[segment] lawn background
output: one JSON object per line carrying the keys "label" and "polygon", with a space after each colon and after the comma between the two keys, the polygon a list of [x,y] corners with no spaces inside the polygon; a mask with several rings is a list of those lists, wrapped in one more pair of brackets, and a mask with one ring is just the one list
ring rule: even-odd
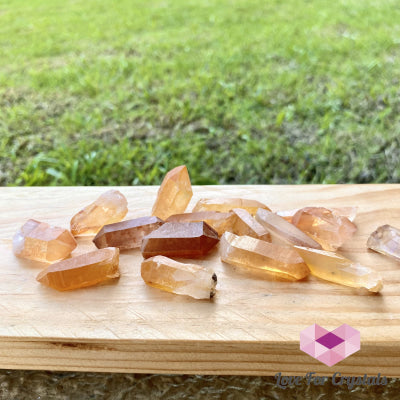
{"label": "lawn background", "polygon": [[400,182],[400,62],[400,3],[395,0],[302,1],[298,0],[179,0],[169,1],[107,0],[0,0],[0,185],[114,185],[159,184],[166,171],[179,164],[187,164],[194,184]]}

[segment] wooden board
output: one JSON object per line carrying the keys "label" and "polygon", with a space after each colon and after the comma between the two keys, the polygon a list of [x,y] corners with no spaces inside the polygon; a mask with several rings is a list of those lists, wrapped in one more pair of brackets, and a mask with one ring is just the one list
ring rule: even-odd
{"label": "wooden board", "polygon": [[[358,227],[357,235],[343,247],[342,254],[381,271],[385,286],[380,295],[373,295],[313,278],[304,282],[290,283],[259,279],[220,262],[217,249],[202,263],[214,268],[218,276],[218,293],[213,301],[199,301],[163,292],[145,285],[140,276],[140,251],[122,252],[120,260],[121,278],[112,284],[69,292],[60,293],[40,285],[34,279],[44,264],[17,259],[11,252],[11,237],[29,217],[68,228],[71,216],[107,189],[99,187],[0,188],[0,368],[132,372],[273,375],[277,373],[301,375],[311,371],[327,375],[339,370],[343,374],[400,376],[400,263],[366,249],[367,236],[378,226],[387,223],[400,227],[400,185],[357,185],[299,186],[211,186],[195,187],[191,207],[199,198],[221,196],[253,198],[262,201],[275,211],[312,205],[331,206],[359,206],[359,212],[355,221]],[[332,330],[345,322],[361,332],[361,350],[338,364],[330,368],[299,350],[299,335],[301,330],[315,323]],[[148,215],[158,187],[121,187],[129,202],[129,217]],[[77,255],[94,247],[89,240],[80,240]]]}

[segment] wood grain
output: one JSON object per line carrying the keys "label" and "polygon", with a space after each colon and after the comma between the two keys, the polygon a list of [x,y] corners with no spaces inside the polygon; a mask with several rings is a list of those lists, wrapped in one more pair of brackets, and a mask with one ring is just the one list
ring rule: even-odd
{"label": "wood grain", "polygon": [[[339,371],[343,374],[400,376],[400,263],[366,249],[367,236],[378,226],[386,223],[400,227],[400,185],[356,185],[266,186],[210,186],[194,187],[194,195],[189,210],[199,198],[222,196],[254,198],[265,203],[274,211],[313,205],[330,206],[359,206],[359,212],[355,221],[358,227],[357,235],[342,248],[341,254],[381,271],[384,281],[384,290],[377,295],[325,282],[312,277],[304,282],[287,282],[266,280],[221,263],[216,249],[202,263],[215,269],[218,276],[217,295],[213,301],[198,301],[168,293],[146,286],[140,277],[140,251],[123,251],[120,259],[121,279],[111,284],[63,293],[42,286],[34,279],[44,264],[18,259],[11,252],[11,237],[29,217],[68,228],[71,216],[107,189],[102,187],[0,188],[0,368],[132,372],[271,375],[277,373],[301,375],[311,371],[324,375]],[[299,350],[299,335],[301,330],[315,323],[332,330],[345,322],[361,332],[361,350],[342,362],[330,368]],[[149,215],[158,187],[119,187],[128,199],[130,212],[126,218]],[[74,255],[92,249],[94,245],[87,239],[81,239]]]}

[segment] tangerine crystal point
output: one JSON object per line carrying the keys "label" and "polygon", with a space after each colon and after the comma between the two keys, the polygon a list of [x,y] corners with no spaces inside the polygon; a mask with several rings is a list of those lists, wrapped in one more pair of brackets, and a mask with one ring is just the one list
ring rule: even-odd
{"label": "tangerine crystal point", "polygon": [[[353,223],[357,215],[358,207],[348,206],[350,207],[324,207],[329,210],[334,214],[341,217],[345,217],[348,218]],[[295,214],[302,209],[296,208],[298,209],[285,210],[277,211],[276,214],[282,217],[288,221],[288,222],[292,222],[292,219]]]}
{"label": "tangerine crystal point", "polygon": [[367,247],[375,251],[385,255],[393,257],[400,260],[400,230],[392,226],[388,225],[384,225],[379,227],[372,233],[368,239],[367,243]]}
{"label": "tangerine crystal point", "polygon": [[128,211],[127,206],[127,200],[123,194],[116,190],[109,190],[104,193],[96,200],[74,215],[71,220],[71,231],[74,236],[94,235],[105,225],[121,221],[124,218]]}
{"label": "tangerine crystal point", "polygon": [[140,248],[143,237],[160,227],[164,223],[160,218],[153,216],[148,217],[143,217],[106,225],[99,231],[93,241],[97,248],[117,247],[121,250],[124,250],[136,248]]}
{"label": "tangerine crystal point", "polygon": [[267,241],[271,242],[271,236],[267,229],[263,227],[260,223],[256,221],[252,215],[245,209],[236,208],[232,210],[233,216],[233,220],[232,227],[230,231],[235,234],[241,236],[249,236],[258,239]]}
{"label": "tangerine crystal point", "polygon": [[247,199],[239,198],[204,198],[199,200],[195,206],[192,212],[206,211],[228,212],[236,208],[241,208],[247,210],[252,216],[256,213],[258,208],[259,208],[271,211],[268,207],[262,203],[256,200]]}
{"label": "tangerine crystal point", "polygon": [[163,220],[166,220],[170,215],[183,213],[186,209],[193,195],[189,174],[186,166],[182,165],[170,170],[165,176],[157,194],[157,197],[152,209],[152,215],[158,217]]}
{"label": "tangerine crystal point", "polygon": [[218,233],[205,222],[179,223],[174,222],[166,222],[161,227],[147,235],[143,240],[141,249],[143,257],[147,258],[159,255],[163,255],[168,257],[197,258],[206,255],[219,241]]}
{"label": "tangerine crystal point", "polygon": [[353,236],[357,229],[356,225],[347,218],[336,214],[332,211],[323,207],[306,207],[301,209],[293,216],[292,223],[294,225],[306,233],[321,245],[324,250],[334,251],[340,247]]}
{"label": "tangerine crystal point", "polygon": [[119,248],[106,248],[87,253],[58,262],[51,265],[39,273],[36,279],[42,284],[61,291],[71,290],[95,285],[108,280],[119,277]]}
{"label": "tangerine crystal point", "polygon": [[325,280],[356,288],[364,288],[372,292],[378,292],[383,288],[382,280],[379,273],[356,262],[354,262],[336,253],[297,246],[293,246],[308,266],[310,270],[311,274]]}
{"label": "tangerine crystal point", "polygon": [[164,256],[154,256],[143,261],[141,267],[141,275],[143,280],[149,285],[165,291],[177,294],[190,296],[196,299],[211,299],[215,294],[215,289],[217,282],[217,278],[216,274],[202,266],[194,264],[186,264],[178,262]]}
{"label": "tangerine crystal point", "polygon": [[267,210],[263,209],[259,209],[256,214],[256,220],[269,231],[272,235],[277,237],[280,240],[288,244],[314,248],[321,249],[321,245],[305,233],[287,221],[283,218]]}
{"label": "tangerine crystal point", "polygon": [[230,213],[211,211],[202,211],[196,212],[179,214],[171,215],[165,222],[199,222],[203,221],[210,225],[218,234],[220,236],[226,231],[231,229],[233,218],[233,214],[229,212]]}
{"label": "tangerine crystal point", "polygon": [[69,231],[60,227],[51,226],[48,224],[31,219],[27,221],[13,237],[13,251],[16,256],[28,259],[45,262],[55,262],[63,259],[69,256],[72,251],[77,247],[76,241]]}
{"label": "tangerine crystal point", "polygon": [[238,236],[229,232],[225,232],[221,239],[220,249],[221,251],[221,260],[229,264],[237,266],[265,272],[267,277],[273,275],[291,280],[297,280],[305,278],[309,273],[308,268],[302,259],[293,248],[274,244],[248,236]]}

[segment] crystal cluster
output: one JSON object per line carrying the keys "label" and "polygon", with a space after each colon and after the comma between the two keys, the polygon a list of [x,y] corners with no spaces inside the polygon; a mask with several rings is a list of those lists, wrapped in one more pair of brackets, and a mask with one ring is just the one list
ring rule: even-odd
{"label": "crystal cluster", "polygon": [[13,248],[14,254],[20,257],[49,263],[58,261],[68,257],[73,250],[77,247],[77,242],[69,231],[60,227],[50,226],[49,224],[30,219],[25,223],[15,235],[13,239]]}
{"label": "crystal cluster", "polygon": [[36,280],[45,285],[60,291],[70,290],[95,285],[113,278],[119,277],[119,248],[105,248],[74,257],[52,264],[38,274]]}
{"label": "crystal cluster", "polygon": [[379,227],[372,233],[368,239],[367,243],[367,247],[380,253],[389,256],[393,257],[400,260],[400,230],[392,226],[388,225],[384,225]]}
{"label": "crystal cluster", "polygon": [[211,299],[215,294],[215,289],[217,281],[217,277],[215,273],[201,266],[194,264],[186,264],[178,262],[164,256],[154,256],[143,261],[141,265],[141,275],[143,279],[148,285],[170,292],[177,294],[190,296],[197,299]]}
{"label": "crystal cluster", "polygon": [[[350,239],[356,231],[356,226],[353,222],[356,214],[356,207],[325,208],[321,207],[311,207],[274,213],[264,204],[256,200],[237,198],[201,198],[190,213],[185,212],[193,194],[189,174],[185,165],[170,170],[164,177],[152,209],[152,215],[123,221],[128,211],[126,198],[117,190],[110,190],[72,217],[70,225],[71,231],[29,219],[13,237],[13,250],[17,256],[53,264],[44,269],[36,278],[40,283],[61,291],[81,288],[97,284],[119,276],[119,251],[139,248],[144,258],[141,267],[141,276],[148,285],[173,293],[187,295],[197,299],[208,299],[214,296],[217,278],[214,272],[200,265],[179,262],[170,258],[203,258],[220,243],[220,255],[223,262],[250,271],[256,271],[259,276],[267,278],[275,277],[293,281],[301,280],[311,274],[325,280],[356,288],[365,288],[373,293],[382,290],[382,279],[378,273],[334,252]],[[385,224],[374,231],[368,240],[368,248],[400,259],[400,230]],[[93,241],[98,250],[67,259],[78,244],[73,236],[94,235]]]}
{"label": "crystal cluster", "polygon": [[105,225],[121,221],[127,213],[127,200],[123,194],[116,190],[109,190],[101,195],[96,201],[86,207],[75,215],[72,217],[70,224],[73,236],[94,235]]}

